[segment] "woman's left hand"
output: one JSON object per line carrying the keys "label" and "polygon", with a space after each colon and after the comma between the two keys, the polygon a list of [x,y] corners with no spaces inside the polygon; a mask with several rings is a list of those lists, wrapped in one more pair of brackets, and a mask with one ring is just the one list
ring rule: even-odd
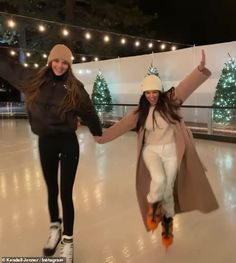
{"label": "woman's left hand", "polygon": [[96,143],[100,143],[101,142],[101,138],[103,137],[99,136],[94,136],[94,140]]}

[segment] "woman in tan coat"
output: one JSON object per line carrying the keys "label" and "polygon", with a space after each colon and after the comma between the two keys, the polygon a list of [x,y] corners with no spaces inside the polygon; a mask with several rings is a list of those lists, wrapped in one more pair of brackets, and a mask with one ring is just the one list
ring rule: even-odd
{"label": "woman in tan coat", "polygon": [[205,67],[205,55],[203,50],[200,65],[175,88],[172,88],[166,92],[162,92],[162,84],[160,80],[157,76],[151,75],[144,78],[142,85],[143,92],[138,107],[113,126],[105,130],[102,137],[96,139],[98,143],[105,143],[114,139],[132,129],[137,130],[138,146],[138,155],[136,179],[136,184],[137,198],[144,223],[148,232],[156,229],[160,221],[162,225],[162,237],[163,245],[167,248],[173,241],[173,218],[176,213],[198,210],[205,213],[210,212],[218,208],[218,204],[205,174],[204,168],[200,160],[195,148],[192,135],[190,131],[185,125],[180,113],[180,108],[182,104],[212,73]]}

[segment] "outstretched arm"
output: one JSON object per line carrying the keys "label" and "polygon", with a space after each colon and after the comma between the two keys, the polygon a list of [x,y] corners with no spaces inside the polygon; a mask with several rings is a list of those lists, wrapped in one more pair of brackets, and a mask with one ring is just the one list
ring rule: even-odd
{"label": "outstretched arm", "polygon": [[208,79],[211,74],[210,70],[205,67],[206,63],[206,58],[204,50],[202,50],[200,63],[199,64],[184,80],[180,82],[178,86],[176,88],[175,93],[176,97],[182,101],[183,103],[200,85]]}
{"label": "outstretched arm", "polygon": [[100,137],[98,136],[94,137],[95,141],[102,144],[113,140],[127,132],[135,128],[136,126],[138,114],[137,115],[136,111],[132,111],[124,117],[118,122],[112,126],[104,130],[102,136]]}

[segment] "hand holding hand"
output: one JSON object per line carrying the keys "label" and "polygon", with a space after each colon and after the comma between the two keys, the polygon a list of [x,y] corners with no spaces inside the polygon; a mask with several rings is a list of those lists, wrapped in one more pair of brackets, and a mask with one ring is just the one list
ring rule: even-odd
{"label": "hand holding hand", "polygon": [[100,136],[94,136],[94,140],[96,143],[100,143],[102,137]]}

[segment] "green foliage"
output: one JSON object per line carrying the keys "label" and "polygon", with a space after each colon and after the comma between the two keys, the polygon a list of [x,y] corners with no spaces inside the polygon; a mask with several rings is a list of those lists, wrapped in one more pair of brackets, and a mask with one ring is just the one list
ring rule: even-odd
{"label": "green foliage", "polygon": [[[225,64],[223,69],[218,83],[216,87],[216,90],[215,95],[213,101],[213,106],[222,107],[236,107],[236,64],[234,59],[230,57],[230,59]],[[213,112],[213,120],[217,123],[227,125],[236,125],[236,110],[234,109],[214,109]]]}
{"label": "green foliage", "polygon": [[159,73],[156,67],[154,67],[151,63],[151,66],[149,67],[147,75],[154,75],[160,78]]}
{"label": "green foliage", "polygon": [[0,44],[5,44],[10,45],[8,46],[14,45],[18,43],[19,34],[16,31],[4,30],[1,24],[0,25],[0,33],[1,37],[0,40]]}
{"label": "green foliage", "polygon": [[112,110],[112,105],[100,105],[103,104],[112,104],[112,100],[108,86],[106,81],[101,73],[102,72],[99,72],[96,77],[93,87],[92,96],[92,101],[97,112],[97,113],[106,112],[111,112]]}

